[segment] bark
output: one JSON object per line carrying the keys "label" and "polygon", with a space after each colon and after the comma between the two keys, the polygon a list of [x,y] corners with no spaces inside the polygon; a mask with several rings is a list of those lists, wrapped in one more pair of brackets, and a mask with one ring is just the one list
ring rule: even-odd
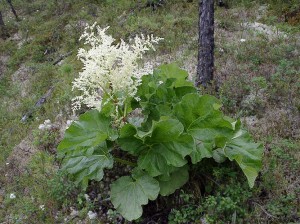
{"label": "bark", "polygon": [[197,75],[195,85],[197,86],[201,85],[205,87],[210,84],[213,79],[214,65],[214,0],[199,0],[199,29],[198,52],[198,58]]}
{"label": "bark", "polygon": [[5,26],[2,15],[2,12],[0,10],[0,27],[1,27]]}
{"label": "bark", "polygon": [[17,21],[21,21],[20,20],[17,14],[11,1],[12,0],[6,0],[10,7],[12,12],[14,15]]}
{"label": "bark", "polygon": [[1,38],[5,39],[9,37],[9,35],[5,26],[2,15],[2,13],[0,10],[0,38]]}

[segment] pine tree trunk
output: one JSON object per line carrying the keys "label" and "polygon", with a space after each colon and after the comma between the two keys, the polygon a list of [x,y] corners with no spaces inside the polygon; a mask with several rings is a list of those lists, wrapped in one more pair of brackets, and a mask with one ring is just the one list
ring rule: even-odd
{"label": "pine tree trunk", "polygon": [[2,12],[0,10],[0,27],[5,26],[2,15]]}
{"label": "pine tree trunk", "polygon": [[9,37],[9,35],[7,31],[3,20],[2,13],[0,10],[0,38],[1,38],[5,39]]}
{"label": "pine tree trunk", "polygon": [[201,86],[207,87],[208,83],[209,85],[213,79],[214,63],[214,0],[199,0],[199,31],[198,54],[198,58],[197,75],[195,85],[198,86],[203,85]]}

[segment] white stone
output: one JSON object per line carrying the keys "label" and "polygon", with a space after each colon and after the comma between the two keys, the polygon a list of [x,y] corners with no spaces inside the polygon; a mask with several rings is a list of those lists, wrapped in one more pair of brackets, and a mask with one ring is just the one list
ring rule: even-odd
{"label": "white stone", "polygon": [[95,213],[91,211],[89,211],[88,214],[89,219],[92,220],[96,219],[97,217],[97,213]]}

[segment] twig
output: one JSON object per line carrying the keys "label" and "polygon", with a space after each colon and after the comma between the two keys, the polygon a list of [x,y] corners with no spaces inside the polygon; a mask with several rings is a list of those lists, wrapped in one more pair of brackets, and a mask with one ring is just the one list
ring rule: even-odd
{"label": "twig", "polygon": [[47,98],[49,98],[54,88],[55,87],[51,87],[47,92],[47,93],[42,96],[35,104],[34,108],[32,109],[24,115],[23,116],[21,119],[22,122],[25,122],[28,118],[32,116],[32,115],[35,111],[35,109],[39,108],[43,104],[46,102]]}
{"label": "twig", "polygon": [[263,212],[268,216],[275,219],[278,219],[278,217],[272,215],[266,211],[263,207],[264,206],[262,206],[256,202],[251,202],[254,204],[258,205]]}
{"label": "twig", "polygon": [[115,157],[114,160],[119,163],[121,164],[128,165],[132,167],[135,167],[137,165],[135,163],[125,160]]}
{"label": "twig", "polygon": [[57,60],[53,62],[53,65],[56,65],[57,64],[65,58],[72,54],[72,51],[69,52],[65,54],[60,56]]}

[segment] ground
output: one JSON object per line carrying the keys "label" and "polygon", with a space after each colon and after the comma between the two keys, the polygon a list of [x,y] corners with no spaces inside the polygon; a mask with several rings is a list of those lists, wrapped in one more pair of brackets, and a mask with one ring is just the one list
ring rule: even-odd
{"label": "ground", "polygon": [[[78,39],[87,23],[91,24],[96,21],[102,26],[110,26],[109,32],[116,38],[128,39],[140,33],[153,34],[164,38],[156,52],[152,52],[144,58],[145,63],[154,67],[163,63],[175,62],[189,72],[190,79],[194,80],[197,63],[197,1],[168,1],[154,10],[142,1],[104,1],[90,0],[84,3],[80,1],[47,1],[34,0],[29,3],[19,0],[14,2],[21,21],[15,21],[9,7],[5,5],[2,14],[11,38],[0,40],[0,127],[0,178],[0,221],[4,223],[38,223],[124,223],[124,219],[115,212],[108,198],[109,184],[124,172],[128,172],[127,167],[119,167],[108,172],[101,183],[91,182],[86,192],[81,191],[72,181],[72,177],[67,177],[58,171],[62,161],[56,158],[56,148],[71,120],[75,120],[78,114],[74,115],[71,109],[71,100],[76,94],[71,90],[72,82],[82,67],[76,56],[77,50],[84,45]],[[222,110],[228,115],[241,119],[256,140],[264,143],[264,165],[253,189],[249,189],[243,176],[232,163],[216,164],[203,161],[202,165],[194,167],[188,184],[171,196],[157,200],[144,207],[144,216],[136,223],[300,223],[300,88],[299,83],[300,59],[300,40],[299,7],[295,1],[291,3],[294,7],[268,1],[269,5],[255,1],[236,1],[230,4],[228,9],[216,7],[215,59],[215,84],[218,88],[203,90],[220,98],[223,104]],[[47,119],[51,120],[51,128],[44,130],[38,128]],[[52,65],[60,59],[59,63]]]}

